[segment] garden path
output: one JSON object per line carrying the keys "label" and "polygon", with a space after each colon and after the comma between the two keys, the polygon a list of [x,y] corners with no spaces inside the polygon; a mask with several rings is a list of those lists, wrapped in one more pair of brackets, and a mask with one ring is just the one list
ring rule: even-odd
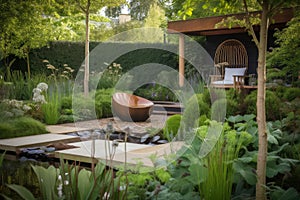
{"label": "garden path", "polygon": [[15,152],[22,148],[30,147],[45,146],[52,143],[59,142],[67,143],[80,141],[80,136],[75,136],[67,135],[66,133],[88,130],[99,129],[105,129],[108,123],[112,122],[115,131],[120,132],[124,132],[125,129],[129,127],[130,129],[130,134],[140,138],[146,134],[147,134],[147,129],[151,128],[155,128],[159,129],[163,127],[167,116],[161,115],[152,115],[147,121],[143,122],[126,122],[122,121],[117,118],[107,118],[96,120],[84,121],[80,122],[57,125],[51,125],[47,126],[47,130],[51,133],[47,134],[34,135],[22,137],[7,139],[0,139],[0,150],[13,151]]}

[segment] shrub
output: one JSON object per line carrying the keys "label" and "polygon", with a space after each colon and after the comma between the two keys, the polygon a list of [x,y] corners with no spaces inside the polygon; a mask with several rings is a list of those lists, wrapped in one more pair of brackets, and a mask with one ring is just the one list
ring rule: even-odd
{"label": "shrub", "polygon": [[107,117],[111,117],[112,115],[111,101],[113,92],[113,89],[111,88],[107,89],[103,89],[99,90],[98,89],[95,95],[95,109],[97,117],[98,118]]}
{"label": "shrub", "polygon": [[48,102],[41,105],[42,110],[44,118],[45,123],[50,125],[57,124],[58,121],[60,116],[60,110],[61,106],[60,105],[60,101],[58,95],[59,94],[54,94],[52,97],[48,98]]}
{"label": "shrub", "polygon": [[283,98],[288,101],[291,101],[298,97],[300,97],[300,88],[286,88],[286,89],[283,95]]}
{"label": "shrub", "polygon": [[149,100],[158,101],[178,101],[176,96],[170,89],[159,84],[158,84],[152,83],[154,84],[148,84],[144,85],[136,90],[134,92],[135,95],[143,97]]}
{"label": "shrub", "polygon": [[73,123],[74,121],[78,121],[79,119],[79,118],[73,115],[61,115],[58,121],[59,124],[66,123]]}
{"label": "shrub", "polygon": [[[203,115],[210,116],[210,109],[208,104],[204,102],[203,98],[203,94],[202,93],[200,94],[196,94],[191,97],[187,102],[185,106],[185,109],[182,118],[184,127],[186,130],[192,128],[190,127],[195,127],[195,122],[198,118],[199,116]],[[199,110],[199,113],[195,113],[197,106]]]}
{"label": "shrub", "polygon": [[28,117],[19,117],[21,118],[16,118],[5,121],[0,123],[0,137],[1,139],[18,137],[25,136],[47,133],[47,131],[45,125],[38,121],[32,118]]}
{"label": "shrub", "polygon": [[197,127],[205,125],[208,125],[209,121],[209,120],[206,115],[202,115],[198,118],[197,122],[198,121]]}
{"label": "shrub", "polygon": [[72,106],[74,115],[80,119],[78,120],[83,120],[94,119],[95,117],[93,111],[94,108],[93,103],[94,103],[91,97],[85,97],[82,95],[78,95],[80,96],[76,96],[76,98],[72,100],[73,102]]}
{"label": "shrub", "polygon": [[68,96],[66,97],[62,97],[61,102],[61,108],[64,109],[72,109],[72,96]]}
{"label": "shrub", "polygon": [[[225,117],[228,116],[226,117],[230,116],[235,115],[235,113],[237,109],[238,105],[236,104],[238,103],[231,99],[218,99],[220,100],[216,100],[212,105],[211,109],[211,113],[212,119],[217,120],[215,121],[220,121],[220,122],[224,121]],[[226,109],[223,108],[226,106]]]}
{"label": "shrub", "polygon": [[33,76],[29,79],[25,76],[28,75],[25,73],[24,75],[22,72],[18,71],[14,71],[12,74],[11,81],[13,83],[13,87],[7,87],[10,89],[9,93],[9,97],[10,99],[25,100],[30,100],[32,97],[32,91],[36,86],[38,83],[43,82],[47,79],[45,75],[43,74],[41,74]]}
{"label": "shrub", "polygon": [[205,89],[203,93],[203,98],[202,98],[205,103],[210,107],[211,105],[211,98],[210,93],[208,89]]}
{"label": "shrub", "polygon": [[[267,120],[271,120],[274,121],[281,118],[281,102],[279,98],[275,95],[275,93],[269,90],[267,90],[266,93],[266,99],[265,103],[266,109],[266,116]],[[255,114],[257,113],[256,108],[257,95],[257,91],[253,91],[246,97],[244,101],[247,109],[246,112],[248,114]]]}
{"label": "shrub", "polygon": [[180,126],[180,121],[181,123],[182,116],[178,114],[174,114],[176,115],[173,115],[167,119],[165,125],[163,129],[163,137],[169,141],[170,141],[176,136]]}

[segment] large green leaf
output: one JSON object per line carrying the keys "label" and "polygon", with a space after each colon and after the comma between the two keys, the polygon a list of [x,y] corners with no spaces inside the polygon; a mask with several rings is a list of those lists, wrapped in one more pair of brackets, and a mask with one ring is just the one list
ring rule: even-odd
{"label": "large green leaf", "polygon": [[271,193],[271,199],[282,200],[295,200],[300,198],[300,197],[296,189],[292,188],[290,188],[286,190],[281,189],[274,191],[276,192]]}
{"label": "large green leaf", "polygon": [[12,184],[8,184],[7,186],[11,189],[18,193],[18,195],[22,198],[26,200],[35,200],[35,198],[31,192],[23,186]]}
{"label": "large green leaf", "polygon": [[237,116],[231,116],[226,120],[233,123],[242,122],[244,120],[243,116],[239,115],[235,115]]}
{"label": "large green leaf", "polygon": [[57,198],[56,191],[56,183],[58,175],[58,169],[57,169],[53,166],[52,165],[47,168],[46,168],[39,166],[33,166],[32,164],[32,167],[36,175],[37,175],[41,191],[44,199],[53,199]]}
{"label": "large green leaf", "polygon": [[208,170],[207,168],[202,166],[203,165],[199,165],[199,163],[192,163],[189,168],[190,174],[189,180],[195,185],[199,185],[201,183],[205,181],[208,175]]}
{"label": "large green leaf", "polygon": [[239,174],[245,179],[247,183],[251,185],[255,185],[256,183],[256,176],[254,172],[252,171],[254,170],[250,165],[240,162],[234,162],[233,167],[234,171]]}
{"label": "large green leaf", "polygon": [[271,161],[273,162],[267,162],[267,165],[266,174],[268,178],[273,178],[275,176],[279,173],[283,173],[287,172],[291,170],[290,165],[288,163],[284,162],[277,164],[276,161]]}
{"label": "large green leaf", "polygon": [[93,184],[94,182],[92,178],[91,177],[91,172],[84,169],[80,170],[80,171],[78,175],[78,189],[80,197],[81,200],[88,199],[89,199],[89,194],[90,192],[93,188]]}
{"label": "large green leaf", "polygon": [[248,122],[255,119],[257,117],[253,114],[248,114],[250,115],[244,115],[244,119],[247,123]]}

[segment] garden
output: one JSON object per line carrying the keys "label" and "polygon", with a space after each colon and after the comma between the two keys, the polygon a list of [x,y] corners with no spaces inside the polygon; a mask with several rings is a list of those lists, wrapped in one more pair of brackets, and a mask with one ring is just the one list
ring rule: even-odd
{"label": "garden", "polygon": [[[180,140],[181,134],[192,135],[193,139],[173,154],[167,154],[163,161],[155,155],[149,156],[154,167],[146,167],[141,161],[132,167],[125,163],[115,168],[109,166],[110,160],[92,164],[73,162],[62,158],[58,159],[49,158],[45,160],[31,159],[21,160],[15,154],[16,160],[7,159],[11,152],[1,150],[0,163],[0,196],[5,199],[207,199],[255,199],[257,188],[257,168],[260,144],[257,98],[259,90],[216,89],[210,87],[190,63],[186,62],[185,77],[195,93],[184,102],[182,113],[168,116],[162,128],[158,130],[148,130],[147,138],[141,139],[154,141],[156,137],[170,143]],[[46,23],[45,27],[54,26],[58,32],[50,38],[64,37],[60,40],[39,41],[37,46],[25,32],[15,30],[14,19],[6,16],[7,32],[1,30],[0,99],[0,140],[48,133],[47,126],[114,118],[112,99],[118,84],[126,82],[134,89],[133,94],[154,102],[171,102],[182,103],[180,98],[184,92],[180,87],[174,89],[158,82],[151,82],[138,86],[132,85],[129,73],[134,67],[154,63],[169,66],[168,71],[161,71],[155,76],[171,85],[173,81],[168,78],[173,71],[177,72],[179,55],[172,53],[178,49],[178,42],[172,40],[168,43],[140,41],[133,44],[122,41],[105,43],[105,39],[120,32],[143,26],[148,27],[154,17],[152,12],[159,10],[171,20],[177,19],[174,14],[184,19],[193,15],[200,17],[197,8],[209,14],[207,6],[218,6],[199,0],[193,0],[194,4],[201,3],[201,9],[189,4],[183,4],[191,9],[190,13],[179,5],[179,1],[172,1],[172,10],[160,1],[156,1],[147,10],[148,17],[140,20],[136,14],[136,21],[110,29],[92,26],[91,36],[95,41],[89,43],[90,52],[100,44],[104,49],[136,49],[119,57],[110,63],[101,63],[103,71],[90,71],[88,82],[83,77],[78,87],[78,74],[83,73],[82,65],[86,65],[83,37],[84,33],[79,34],[75,40],[70,32],[62,33],[67,28],[62,25],[67,22],[73,31],[84,32],[84,27],[76,31],[76,22],[84,16],[68,5],[61,5],[57,2],[51,6],[43,3],[41,7],[10,7],[17,13],[21,10],[20,19],[25,18],[37,27],[41,28]],[[287,28],[275,33],[276,46],[266,54],[266,76],[265,107],[267,142],[264,194],[267,199],[280,199],[291,200],[300,199],[300,92],[299,31],[299,16],[295,16],[288,24]],[[66,17],[61,21],[51,22],[50,18],[37,21],[25,15],[30,9],[38,9],[49,14],[55,10],[57,15]],[[211,143],[207,139],[210,132],[219,132],[219,136],[210,138],[213,143],[208,152],[200,154]],[[107,6],[111,16],[118,3],[110,5],[107,0]],[[113,132],[108,129],[104,134],[108,141]],[[136,2],[143,5],[144,1],[129,1],[133,9]],[[200,44],[206,41],[200,37],[194,37]],[[9,3],[2,2],[0,9],[3,10]],[[18,43],[13,44],[13,39],[18,36]],[[121,142],[128,143],[126,135]],[[69,7],[70,11],[58,10]],[[142,11],[132,9],[135,14]],[[161,27],[164,23],[156,19]],[[79,14],[71,17],[70,12]],[[40,35],[43,29],[36,29]],[[151,48],[141,48],[145,44]],[[199,112],[195,116],[195,107]],[[5,11],[0,16],[4,19]],[[166,47],[172,51],[162,50]],[[239,12],[234,9],[228,12]],[[100,20],[94,16],[92,20]],[[38,34],[33,36],[44,38]],[[86,88],[90,88],[86,94]]]}

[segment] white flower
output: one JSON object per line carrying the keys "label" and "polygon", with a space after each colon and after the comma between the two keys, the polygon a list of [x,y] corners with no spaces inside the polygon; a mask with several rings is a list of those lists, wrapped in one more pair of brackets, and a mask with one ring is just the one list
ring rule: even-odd
{"label": "white flower", "polygon": [[24,111],[26,112],[32,109],[31,108],[31,107],[27,105],[24,105],[23,108]]}
{"label": "white flower", "polygon": [[3,113],[3,117],[8,118],[12,117],[15,115],[13,113],[8,111],[4,111]]}
{"label": "white flower", "polygon": [[47,91],[48,87],[48,85],[46,83],[42,82],[38,84],[37,87],[38,88],[42,91]]}
{"label": "white flower", "polygon": [[47,66],[47,69],[55,70],[56,68],[52,65],[50,64],[45,65]]}
{"label": "white flower", "polygon": [[75,71],[70,67],[66,66],[65,69],[71,72]]}
{"label": "white flower", "polygon": [[17,108],[21,108],[23,106],[23,102],[21,101],[17,101],[19,100],[12,99],[9,103],[10,105]]}
{"label": "white flower", "polygon": [[39,103],[46,103],[45,98],[43,95],[36,94],[35,96],[34,94],[33,100],[34,102]]}
{"label": "white flower", "polygon": [[34,88],[33,91],[34,94],[39,94],[43,91],[42,90],[38,88]]}

